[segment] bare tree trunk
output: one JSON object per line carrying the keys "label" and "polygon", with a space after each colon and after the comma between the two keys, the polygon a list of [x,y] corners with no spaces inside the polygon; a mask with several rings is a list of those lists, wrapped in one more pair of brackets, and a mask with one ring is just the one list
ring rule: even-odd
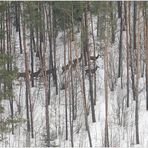
{"label": "bare tree trunk", "polygon": [[128,39],[129,41],[128,35],[129,31],[128,33],[128,19],[129,21],[128,13],[131,13],[127,11],[129,10],[127,9],[128,7],[128,2],[125,2],[124,5],[125,17],[126,31],[126,46],[127,60],[127,64],[126,62],[127,66],[126,64],[127,68],[127,107],[129,107],[129,46]]}
{"label": "bare tree trunk", "polygon": [[[50,31],[48,31],[49,45],[50,50],[49,51],[49,70],[52,70],[52,74],[54,83],[55,85],[55,70],[53,64],[53,52],[52,54],[53,48],[53,13],[52,2],[50,2],[49,7],[49,17],[50,15],[49,19],[47,16],[47,23],[48,25],[49,23],[49,28],[47,24],[47,29]],[[49,73],[49,105],[50,103],[50,99],[51,99],[50,95],[51,87],[50,89],[51,85],[50,87],[51,81],[51,73]]]}
{"label": "bare tree trunk", "polygon": [[133,23],[133,49],[136,50],[136,19],[137,13],[136,15],[137,9],[137,2],[133,1],[134,5],[134,10]]}
{"label": "bare tree trunk", "polygon": [[26,142],[26,146],[29,147],[30,145],[30,123],[29,108],[29,104],[30,94],[29,89],[30,91],[29,85],[30,87],[29,76],[28,62],[28,58],[26,46],[26,39],[25,35],[26,31],[25,26],[25,22],[24,20],[22,25],[23,31],[23,41],[24,47],[25,61],[25,67],[26,81],[25,79],[26,87],[26,108],[27,122],[27,127]]}
{"label": "bare tree trunk", "polygon": [[[136,71],[137,69],[136,75],[137,73],[136,82],[136,99],[135,114],[135,120],[136,134],[136,144],[139,144],[139,113],[138,109],[139,110],[138,106],[139,104],[139,98],[138,100],[139,91],[138,93],[139,87],[138,89],[139,85],[140,71],[140,9],[139,7],[138,16],[138,27],[137,25],[138,29],[138,41],[137,45],[138,44],[137,48],[136,52],[137,50],[137,66]],[[139,6],[140,8],[140,4],[139,2]]]}
{"label": "bare tree trunk", "polygon": [[119,3],[121,3],[120,6],[121,11],[120,9],[121,12],[119,13],[121,13],[120,16],[121,14],[120,19],[120,34],[119,47],[119,61],[118,74],[118,79],[120,76],[121,80],[121,88],[123,88],[122,83],[122,37],[123,27],[123,23],[122,10],[122,2]]}
{"label": "bare tree trunk", "polygon": [[53,46],[54,52],[54,75],[55,79],[56,91],[56,95],[58,95],[58,88],[57,75],[57,71],[56,66],[57,68],[56,63],[56,34],[57,26],[56,17],[55,13],[56,13],[53,8],[53,27],[54,25],[53,30],[53,44],[54,48]]}
{"label": "bare tree trunk", "polygon": [[90,94],[91,106],[92,118],[92,122],[96,122],[95,114],[94,103],[93,94],[92,81],[91,76],[90,65],[91,67],[90,62],[90,54],[88,42],[88,24],[87,20],[88,22],[87,17],[87,13],[89,12],[87,12],[89,9],[89,3],[86,2],[87,9],[85,11],[85,33],[84,37],[85,35],[85,40],[84,44],[85,46],[84,47],[87,53],[88,62],[89,76],[89,84]]}
{"label": "bare tree trunk", "polygon": [[[91,16],[91,25],[92,29],[91,27],[93,41],[94,53],[94,57],[96,57],[96,53],[95,42],[94,33],[93,26],[92,13]],[[96,89],[96,73],[94,73],[94,105],[96,105],[96,100],[97,96]],[[94,69],[96,66],[96,60],[94,60]]]}
{"label": "bare tree trunk", "polygon": [[[49,106],[49,101],[50,89],[48,93],[48,90],[49,86],[47,85],[50,85],[50,78],[48,83],[48,80],[46,70],[46,50],[47,46],[45,38],[45,30],[48,29],[45,25],[47,18],[44,18],[48,16],[45,15],[46,9],[45,11],[46,7],[45,9],[46,6],[43,4],[42,3],[40,10],[42,15],[41,16],[41,24],[42,34],[41,34],[42,36],[40,40],[41,40],[40,47],[41,45],[41,49],[45,49],[43,50],[43,54],[41,64],[43,75],[44,84],[45,92],[45,110],[46,126],[46,133],[47,143],[47,147],[50,147],[51,146],[50,139],[50,124],[49,115],[49,111],[48,104]],[[50,9],[49,10],[50,12]],[[50,66],[50,63],[49,64]],[[50,73],[49,74],[50,76]]]}
{"label": "bare tree trunk", "polygon": [[122,8],[121,3],[123,2],[119,1],[117,2],[118,8],[118,18],[121,18],[122,14]]}
{"label": "bare tree trunk", "polygon": [[99,20],[100,22],[99,17],[99,13],[97,16],[97,37],[99,37],[99,33],[100,29],[98,28],[100,27],[99,24]]}
{"label": "bare tree trunk", "polygon": [[[74,95],[73,80],[73,69],[71,65],[70,68],[70,80],[68,80],[69,82],[69,86],[68,84],[69,90],[69,115],[70,129],[70,133],[71,139],[70,137],[71,143],[71,147],[75,146],[74,145],[73,136],[73,126],[74,110]],[[68,38],[68,59],[69,63],[72,63],[72,46],[71,48],[72,44],[72,32],[73,34],[72,29],[73,26],[69,24],[69,28],[71,29],[67,29],[68,31],[67,30]],[[69,71],[68,74],[69,76]],[[70,82],[71,80],[71,84]]]}
{"label": "bare tree trunk", "polygon": [[133,47],[132,41],[132,37],[131,24],[131,20],[130,22],[131,14],[130,16],[131,11],[130,10],[131,4],[129,1],[129,8],[128,6],[129,12],[129,17],[128,15],[129,21],[129,35],[130,41],[129,45],[130,53],[130,58],[131,72],[132,87],[133,95],[133,100],[135,100],[135,82],[134,67],[134,52],[132,47]]}
{"label": "bare tree trunk", "polygon": [[[72,65],[70,70],[71,78],[71,87],[72,93],[71,91],[72,95],[72,119],[73,121],[75,116],[74,113],[74,101],[75,103],[74,93],[73,80],[73,70]],[[69,60],[71,64],[72,62],[72,51],[71,46],[72,42],[71,44],[72,39],[70,41],[70,60]],[[72,37],[73,36],[70,37],[71,39]],[[71,33],[72,33],[72,32],[71,31]]]}
{"label": "bare tree trunk", "polygon": [[[67,83],[66,72],[65,70],[64,77],[65,83],[64,81],[65,85],[65,121],[66,135],[66,140],[68,140],[68,124],[67,111]],[[66,45],[65,36],[66,38],[65,33],[65,20],[64,22],[64,66],[66,66]]]}
{"label": "bare tree trunk", "polygon": [[105,94],[105,142],[104,140],[105,147],[109,147],[109,141],[108,126],[108,40],[106,37],[105,42],[106,47],[105,45],[104,56],[104,80]]}
{"label": "bare tree trunk", "polygon": [[92,142],[90,132],[90,130],[88,122],[88,118],[87,113],[88,112],[86,103],[86,99],[85,86],[84,70],[84,53],[82,53],[82,80],[79,82],[82,83],[83,81],[83,86],[81,83],[81,90],[83,88],[82,94],[83,96],[83,102],[85,117],[85,123],[86,129],[88,133],[88,135],[90,147],[92,147]]}
{"label": "bare tree trunk", "polygon": [[[86,100],[85,85],[85,77],[84,70],[85,72],[84,67],[84,52],[86,52],[82,49],[81,48],[82,62],[82,78],[80,75],[80,70],[78,58],[77,48],[76,46],[77,64],[78,62],[77,66],[78,65],[77,67],[79,79],[80,80],[81,92],[83,100],[84,115],[85,119],[85,124],[88,135],[90,148],[91,146],[92,148],[92,142],[91,138],[89,125],[88,122],[87,109]],[[83,23],[81,30],[83,30],[84,25]],[[83,42],[82,33],[81,35],[81,39]]]}
{"label": "bare tree trunk", "polygon": [[21,22],[20,18],[21,16],[21,9],[20,2],[17,2],[17,5],[16,3],[17,7],[18,11],[17,9],[18,17],[18,24],[19,38],[20,51],[21,55],[23,53],[22,44],[21,30],[21,24],[20,26]]}
{"label": "bare tree trunk", "polygon": [[145,28],[144,35],[145,33],[144,37],[145,35],[144,40],[145,47],[146,59],[146,110],[148,110],[148,44],[147,46],[148,42],[148,29],[147,25],[148,27],[148,23],[146,10],[145,8]]}
{"label": "bare tree trunk", "polygon": [[[27,51],[27,47],[26,46],[26,51],[25,50],[25,46],[24,48],[24,52],[26,52],[25,54],[25,59],[26,61],[25,62],[27,66],[25,66],[27,71],[27,74],[28,76],[26,76],[26,80],[28,84],[27,85],[28,89],[27,87],[28,91],[28,95],[30,106],[30,119],[31,123],[30,121],[31,125],[31,137],[34,138],[34,133],[33,118],[33,110],[32,103],[31,94],[31,90],[29,77],[29,62],[28,64],[29,61]],[[26,31],[25,26],[25,21],[24,23],[24,30],[22,31]],[[32,52],[32,56],[31,61],[32,59],[31,64],[33,61],[33,54]],[[33,69],[33,65],[31,65],[32,67]],[[32,40],[31,43],[32,45]],[[31,25],[30,27],[32,27]]]}
{"label": "bare tree trunk", "polygon": [[[113,3],[114,2],[110,1],[110,6],[111,10],[110,14],[111,22],[111,41],[113,45],[115,41],[115,34],[114,23],[115,19],[114,21],[114,16],[113,9],[114,11],[113,6],[112,2]],[[120,11],[121,11],[121,10],[120,9]]]}
{"label": "bare tree trunk", "polygon": [[[6,36],[7,48],[7,53],[8,55],[12,55],[11,52],[12,52],[11,49],[12,51],[11,39],[12,25],[11,27],[12,22],[10,16],[11,11],[10,6],[8,3],[8,8],[6,12],[6,31],[7,29],[6,34],[7,38]],[[9,97],[10,109],[11,113],[11,117],[12,123],[11,122],[12,126],[12,134],[14,134],[14,123],[13,118],[14,114],[13,101],[13,97],[9,96],[7,97]],[[8,60],[7,64],[7,68],[8,72],[11,72],[12,70],[12,62],[11,64]],[[8,90],[11,94],[12,92],[12,84],[8,84],[10,83],[4,85],[6,85],[6,90]]]}
{"label": "bare tree trunk", "polygon": [[[33,30],[31,18],[32,18],[31,10],[29,8],[30,16],[30,45],[31,59],[31,71],[32,75],[34,72],[34,64],[33,51],[33,45],[32,47],[33,43]],[[31,74],[31,79],[32,87],[34,87],[34,79],[33,74],[32,76]]]}

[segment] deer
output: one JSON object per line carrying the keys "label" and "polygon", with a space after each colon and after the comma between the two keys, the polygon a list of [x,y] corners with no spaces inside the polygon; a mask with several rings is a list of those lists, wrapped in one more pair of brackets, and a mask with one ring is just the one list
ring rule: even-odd
{"label": "deer", "polygon": [[41,69],[39,69],[39,70],[33,73],[31,73],[31,77],[38,77],[41,72]]}
{"label": "deer", "polygon": [[[82,58],[82,53],[81,55],[78,59],[79,62],[81,62]],[[74,64],[77,63],[77,59],[76,57],[73,61]]]}
{"label": "deer", "polygon": [[[31,73],[33,76],[34,77],[43,76],[42,69],[40,68],[37,72]],[[46,70],[46,75],[47,75],[52,73],[54,69],[48,69],[50,70]]]}
{"label": "deer", "polygon": [[74,59],[72,64],[72,68],[74,68],[75,69],[78,62],[77,59]]}
{"label": "deer", "polygon": [[[17,79],[21,77],[26,78],[26,72],[18,72],[17,75]],[[29,71],[29,75],[31,73],[30,69]]]}
{"label": "deer", "polygon": [[65,90],[63,89],[67,88],[68,84],[67,86],[67,82],[66,84],[64,83],[62,83],[60,89],[61,90]]}
{"label": "deer", "polygon": [[69,64],[65,65],[67,66],[62,66],[62,73],[63,73],[67,70],[69,69]]}
{"label": "deer", "polygon": [[90,69],[86,69],[85,71],[87,75],[88,74],[90,70],[90,73],[94,74],[96,72],[97,68],[99,68],[98,64],[95,68],[88,70]]}
{"label": "deer", "polygon": [[69,68],[72,63],[70,60],[69,62],[66,66],[62,66],[62,74],[69,69]]}
{"label": "deer", "polygon": [[72,68],[76,68],[77,63],[80,62],[81,62],[82,58],[82,54],[81,57],[77,58],[79,59],[76,58],[74,59],[72,64]]}
{"label": "deer", "polygon": [[98,54],[95,58],[95,56],[90,56],[90,60],[94,60],[93,61],[97,60],[100,55],[98,52]]}

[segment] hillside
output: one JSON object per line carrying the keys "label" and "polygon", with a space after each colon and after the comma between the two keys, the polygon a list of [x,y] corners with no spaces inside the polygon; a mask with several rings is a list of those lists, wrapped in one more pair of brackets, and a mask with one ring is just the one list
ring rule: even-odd
{"label": "hillside", "polygon": [[115,2],[111,1],[101,2],[74,2],[70,1],[64,2],[29,2],[0,2],[1,9],[0,14],[1,23],[0,34],[0,59],[0,82],[1,86],[0,93],[0,112],[1,116],[0,121],[0,147],[144,147],[148,147],[148,83],[148,63],[147,40],[148,36],[147,13],[147,2],[137,2],[131,1],[125,2]]}

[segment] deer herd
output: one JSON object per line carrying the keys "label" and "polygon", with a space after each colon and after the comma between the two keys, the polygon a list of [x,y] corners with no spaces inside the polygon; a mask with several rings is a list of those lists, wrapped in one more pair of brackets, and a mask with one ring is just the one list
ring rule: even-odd
{"label": "deer herd", "polygon": [[[70,68],[75,69],[76,69],[77,64],[81,62],[82,58],[82,54],[80,57],[73,59],[73,61],[69,61],[68,64],[67,64],[63,66],[62,67],[62,74],[68,71]],[[41,77],[46,74],[47,75],[52,73],[55,69],[46,70],[46,72],[43,72],[43,71],[40,67],[39,70],[35,72],[31,72],[30,70],[28,71],[29,75],[31,78],[36,77],[34,78]],[[91,74],[94,74],[96,72],[97,68],[99,68],[97,64],[95,67],[93,66],[89,69],[86,65],[85,70],[86,76],[89,72],[89,70]],[[27,73],[25,72],[18,72],[17,74],[17,78],[23,77],[24,78],[25,78]],[[96,56],[90,56],[90,60],[92,61],[96,61],[97,60],[99,56],[102,56],[99,54]]]}
{"label": "deer herd", "polygon": [[[78,61],[80,63],[82,59],[82,54],[79,58],[75,58],[71,63],[69,60],[69,63],[63,66],[62,67],[62,74],[70,69],[71,66],[74,70],[75,69],[77,64],[78,64]],[[89,70],[86,66],[85,69],[86,74],[90,72],[89,71],[93,74],[95,73],[98,67],[97,64],[96,66],[90,69]],[[90,56],[90,60],[92,61],[96,61],[97,60],[99,56],[102,56],[99,54],[96,56]]]}

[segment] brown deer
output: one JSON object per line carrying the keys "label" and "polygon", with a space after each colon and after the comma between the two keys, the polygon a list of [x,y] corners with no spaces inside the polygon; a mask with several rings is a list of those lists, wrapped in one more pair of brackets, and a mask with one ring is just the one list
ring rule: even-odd
{"label": "brown deer", "polygon": [[[82,58],[82,54],[78,59],[79,62],[81,62]],[[77,63],[77,59],[76,57],[73,61],[74,64]]]}
{"label": "brown deer", "polygon": [[81,54],[81,58],[80,56],[77,61],[77,58],[74,59],[72,64],[72,68],[76,68],[76,66],[79,60],[79,62],[81,62],[82,56]]}
{"label": "brown deer", "polygon": [[95,56],[90,56],[90,60],[97,60],[100,55],[98,52],[98,54],[95,58]]}
{"label": "brown deer", "polygon": [[[41,76],[39,77],[43,76],[44,72],[45,71],[42,71],[41,67],[38,71],[33,73],[33,77],[38,77]],[[46,70],[46,75],[51,74],[52,73],[54,69],[49,69],[51,70]]]}
{"label": "brown deer", "polygon": [[69,69],[69,68],[72,63],[70,60],[69,62],[66,66],[62,66],[62,74]]}
{"label": "brown deer", "polygon": [[31,73],[31,77],[38,77],[41,72],[41,69],[39,69],[39,70],[33,73]]}
{"label": "brown deer", "polygon": [[[29,72],[29,73],[31,77],[39,77],[43,76],[42,69],[40,67],[39,70],[35,72],[31,73],[30,69]],[[23,77],[24,79],[26,77],[26,73],[24,72],[20,73],[19,71],[17,74],[17,78]],[[46,70],[46,75],[50,74],[51,72],[52,74],[53,69],[49,69],[51,70]]]}
{"label": "brown deer", "polygon": [[[26,78],[26,72],[18,72],[17,75],[17,79],[21,77]],[[30,69],[29,71],[29,75],[31,73]]]}
{"label": "brown deer", "polygon": [[72,68],[75,69],[78,62],[77,59],[74,59],[72,64]]}
{"label": "brown deer", "polygon": [[98,67],[99,69],[99,66],[96,66],[95,68],[88,70],[90,69],[86,69],[85,71],[87,75],[89,72],[90,71],[93,75],[96,71]]}
{"label": "brown deer", "polygon": [[65,90],[63,89],[67,88],[68,85],[66,84],[65,86],[65,83],[61,83],[60,91],[61,90]]}

